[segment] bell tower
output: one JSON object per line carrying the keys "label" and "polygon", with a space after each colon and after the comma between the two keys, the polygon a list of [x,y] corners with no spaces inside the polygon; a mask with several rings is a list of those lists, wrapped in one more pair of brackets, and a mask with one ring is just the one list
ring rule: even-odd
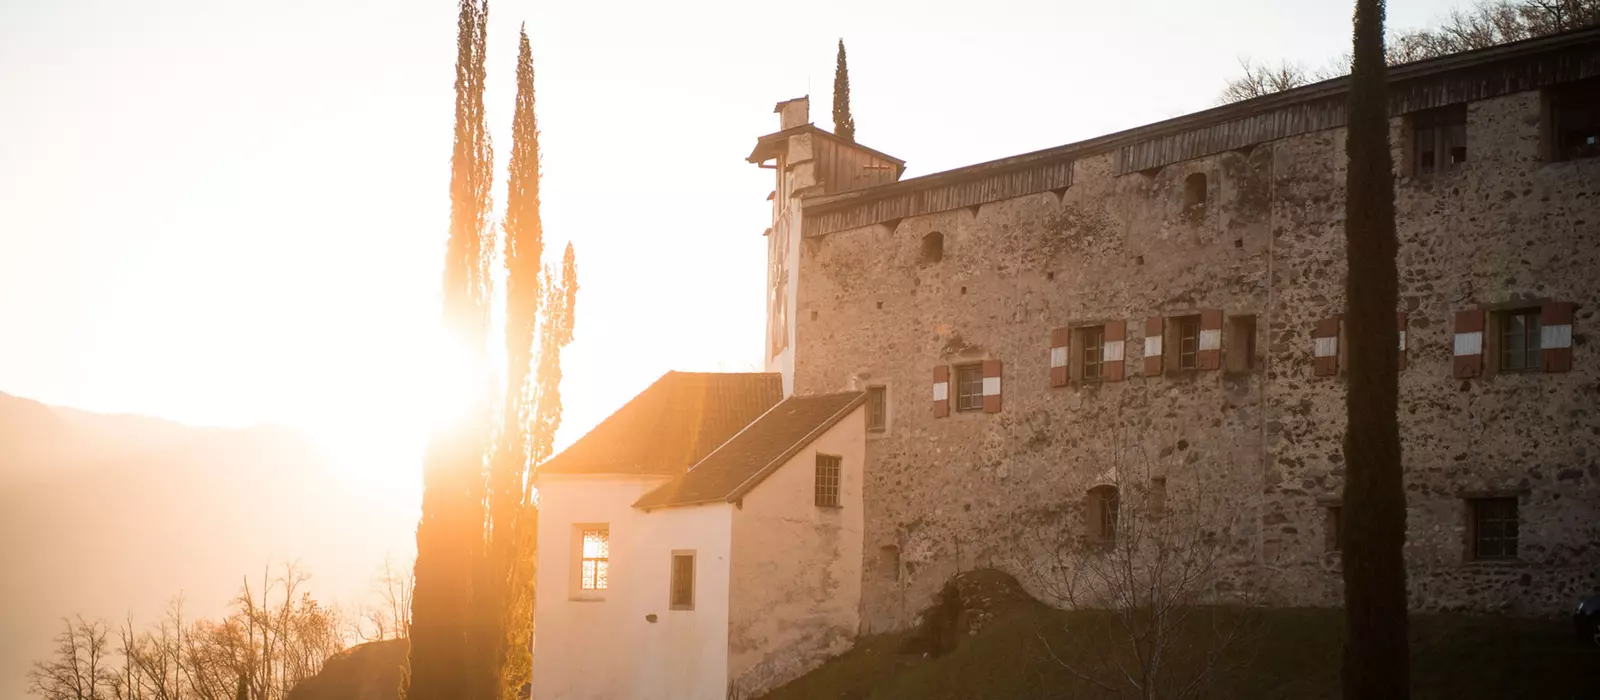
{"label": "bell tower", "polygon": [[799,315],[797,311],[804,204],[807,197],[818,197],[897,181],[904,170],[904,162],[837,136],[810,123],[808,95],[777,103],[773,112],[779,115],[779,131],[761,137],[747,160],[775,173],[775,184],[771,195],[772,223],[766,232],[768,249],[767,319],[764,358],[766,371],[782,374],[785,397],[795,394],[795,355]]}

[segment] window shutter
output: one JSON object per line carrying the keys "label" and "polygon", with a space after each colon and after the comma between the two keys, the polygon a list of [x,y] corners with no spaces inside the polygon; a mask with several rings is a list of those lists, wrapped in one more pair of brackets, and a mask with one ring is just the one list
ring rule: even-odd
{"label": "window shutter", "polygon": [[1107,321],[1104,326],[1104,344],[1102,349],[1103,377],[1104,381],[1122,381],[1125,375],[1124,366],[1126,326],[1126,320]]}
{"label": "window shutter", "polygon": [[1001,385],[1002,365],[1000,360],[986,360],[982,362],[983,384],[983,408],[985,413],[995,413],[1000,412],[1002,404],[1001,399]]}
{"label": "window shutter", "polygon": [[1144,364],[1143,375],[1152,377],[1161,375],[1162,370],[1163,348],[1163,320],[1161,316],[1147,317],[1145,324],[1144,347]]}
{"label": "window shutter", "polygon": [[1398,346],[1397,369],[1404,370],[1406,366],[1407,350],[1406,316],[1405,312],[1397,312],[1398,336]]}
{"label": "window shutter", "polygon": [[1050,385],[1054,387],[1068,386],[1069,381],[1069,360],[1070,332],[1068,328],[1058,328],[1051,331],[1050,364]]}
{"label": "window shutter", "polygon": [[933,413],[935,418],[948,417],[950,409],[950,367],[946,365],[939,365],[934,368],[933,379]]}
{"label": "window shutter", "polygon": [[1338,374],[1339,337],[1340,321],[1337,317],[1317,321],[1313,335],[1314,349],[1314,376],[1333,376]]}
{"label": "window shutter", "polygon": [[1196,359],[1197,368],[1203,370],[1212,370],[1219,369],[1221,365],[1222,312],[1218,310],[1201,311],[1197,354]]}
{"label": "window shutter", "polygon": [[1453,376],[1457,378],[1468,378],[1481,376],[1483,366],[1483,357],[1485,318],[1483,309],[1470,309],[1456,312],[1454,323],[1453,362]]}
{"label": "window shutter", "polygon": [[1542,305],[1540,325],[1541,335],[1540,341],[1542,370],[1546,372],[1563,372],[1570,371],[1572,363],[1572,328],[1574,304],[1570,302],[1553,302]]}

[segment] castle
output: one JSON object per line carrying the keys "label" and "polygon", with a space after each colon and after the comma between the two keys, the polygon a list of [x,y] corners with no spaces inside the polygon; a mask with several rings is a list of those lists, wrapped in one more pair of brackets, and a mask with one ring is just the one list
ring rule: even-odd
{"label": "castle", "polygon": [[[560,591],[582,583],[582,542],[601,531],[585,495],[620,488],[603,509],[636,533],[679,533],[634,552],[664,568],[637,594],[642,601],[603,635],[628,660],[627,679],[599,689],[575,678],[578,652],[535,653],[535,689],[550,697],[714,697],[770,688],[847,647],[854,634],[907,627],[955,572],[986,565],[1021,574],[1036,554],[1018,534],[1067,524],[1090,537],[1114,537],[1118,464],[1132,451],[1149,459],[1142,488],[1180,489],[1187,478],[1225,489],[1232,520],[1226,581],[1273,604],[1331,606],[1342,600],[1338,529],[1342,483],[1345,79],[1336,79],[1051,149],[902,181],[904,162],[811,125],[807,98],[778,103],[779,131],[759,138],[748,160],[773,170],[766,374],[668,376],[635,400],[656,407],[614,417],[561,456],[538,478],[547,503],[569,502],[541,516],[538,630],[557,636],[601,612]],[[1600,299],[1600,30],[1588,29],[1395,67],[1389,75],[1400,272],[1400,417],[1408,513],[1407,561],[1411,608],[1551,613],[1600,583],[1600,371],[1591,339]],[[718,590],[717,619],[656,618],[689,576]],[[655,654],[683,644],[721,645],[728,653],[691,673]],[[600,453],[669,432],[694,436],[661,458]],[[606,525],[615,582],[625,570],[617,526]],[[700,507],[714,525],[666,525]],[[639,629],[661,630],[648,649],[625,639]]]}

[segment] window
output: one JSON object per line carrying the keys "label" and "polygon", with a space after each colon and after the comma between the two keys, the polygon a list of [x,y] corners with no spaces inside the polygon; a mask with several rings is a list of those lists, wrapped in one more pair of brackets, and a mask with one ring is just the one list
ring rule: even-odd
{"label": "window", "polygon": [[695,553],[691,551],[674,551],[672,555],[670,577],[670,591],[669,608],[673,610],[694,610],[694,602]]}
{"label": "window", "polygon": [[585,528],[581,532],[580,589],[585,590],[605,590],[608,586],[609,546],[609,529],[605,527]]}
{"label": "window", "polygon": [[1324,529],[1325,550],[1329,552],[1339,552],[1343,550],[1343,545],[1345,540],[1342,528],[1342,506],[1338,505],[1326,507]]}
{"label": "window", "polygon": [[1256,329],[1255,317],[1251,315],[1244,316],[1230,316],[1227,321],[1228,326],[1226,363],[1229,372],[1246,372],[1254,368]]}
{"label": "window", "polygon": [[818,454],[816,458],[815,489],[815,505],[822,507],[841,507],[840,494],[841,466],[842,458],[837,456]]}
{"label": "window", "polygon": [[885,432],[887,422],[886,386],[868,386],[866,392],[866,406],[867,430],[873,432]]}
{"label": "window", "polygon": [[1106,485],[1093,488],[1089,491],[1087,501],[1087,515],[1088,535],[1090,540],[1106,543],[1115,541],[1119,504],[1117,487]]}
{"label": "window", "polygon": [[1514,497],[1469,499],[1471,558],[1475,560],[1492,560],[1515,559],[1517,555],[1518,525],[1518,500]]}
{"label": "window", "polygon": [[925,264],[937,263],[942,262],[944,236],[939,232],[931,232],[923,237],[921,243],[921,262]]}
{"label": "window", "polygon": [[880,561],[885,580],[891,582],[898,582],[900,578],[901,565],[900,550],[898,545],[891,544],[880,547]]}
{"label": "window", "polygon": [[1180,370],[1191,370],[1198,369],[1198,360],[1200,325],[1200,317],[1196,315],[1176,318],[1172,324],[1176,338],[1175,348],[1176,352],[1176,368]]}
{"label": "window", "polygon": [[1078,333],[1079,339],[1077,356],[1080,360],[1080,376],[1081,380],[1095,381],[1104,378],[1104,326],[1093,326],[1079,329]]}
{"label": "window", "polygon": [[1167,481],[1165,477],[1152,477],[1146,503],[1147,516],[1153,519],[1158,519],[1165,516],[1167,495]]}
{"label": "window", "polygon": [[1207,176],[1202,173],[1193,173],[1186,177],[1184,183],[1183,206],[1183,214],[1188,217],[1197,218],[1203,215],[1208,198]]}
{"label": "window", "polygon": [[956,366],[956,411],[979,411],[983,409],[983,373],[981,364]]}
{"label": "window", "polygon": [[1420,176],[1453,171],[1465,164],[1467,157],[1466,134],[1466,104],[1422,112],[1412,116],[1413,174]]}
{"label": "window", "polygon": [[1498,330],[1498,370],[1504,372],[1515,372],[1538,371],[1540,367],[1541,348],[1540,309],[1534,308],[1500,312],[1496,319]]}
{"label": "window", "polygon": [[1547,134],[1549,138],[1550,160],[1568,160],[1600,156],[1600,80],[1591,79],[1554,90],[1548,93],[1547,110]]}

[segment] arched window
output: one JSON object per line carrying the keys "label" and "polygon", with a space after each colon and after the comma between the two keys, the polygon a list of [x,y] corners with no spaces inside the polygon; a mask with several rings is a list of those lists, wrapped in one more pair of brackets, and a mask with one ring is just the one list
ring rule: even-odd
{"label": "arched window", "polygon": [[1187,176],[1184,182],[1183,209],[1184,215],[1197,216],[1204,212],[1208,199],[1208,187],[1207,178],[1204,173],[1194,173]]}
{"label": "arched window", "polygon": [[1118,489],[1114,486],[1104,485],[1093,488],[1088,492],[1086,500],[1086,515],[1087,535],[1090,541],[1108,543],[1114,541],[1116,537],[1119,503]]}
{"label": "arched window", "polygon": [[936,231],[925,235],[922,239],[921,248],[921,261],[926,264],[942,262],[944,237],[942,233]]}

